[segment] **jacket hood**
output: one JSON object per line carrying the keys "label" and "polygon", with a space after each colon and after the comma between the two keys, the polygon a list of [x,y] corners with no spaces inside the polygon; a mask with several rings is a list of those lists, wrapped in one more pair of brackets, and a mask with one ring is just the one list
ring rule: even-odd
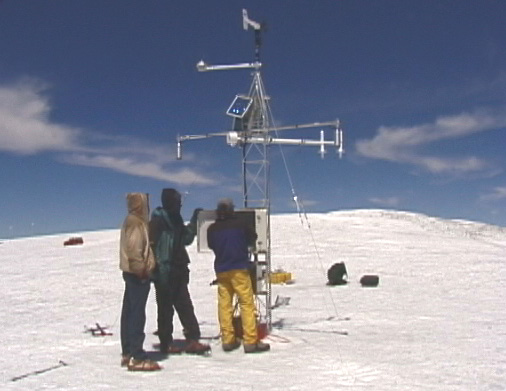
{"label": "jacket hood", "polygon": [[147,193],[128,193],[126,197],[127,203],[128,213],[135,215],[142,219],[142,220],[147,222],[149,218],[149,198]]}
{"label": "jacket hood", "polygon": [[181,209],[181,194],[176,190],[172,188],[167,188],[162,190],[161,200],[162,204],[162,207],[166,210],[171,213],[179,213]]}
{"label": "jacket hood", "polygon": [[218,201],[216,211],[218,219],[224,219],[232,217],[234,213],[234,206],[233,202],[231,198],[223,198]]}

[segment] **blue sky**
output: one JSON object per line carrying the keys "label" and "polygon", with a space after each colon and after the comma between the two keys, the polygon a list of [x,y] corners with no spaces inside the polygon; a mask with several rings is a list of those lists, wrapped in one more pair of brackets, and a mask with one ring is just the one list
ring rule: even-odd
{"label": "blue sky", "polygon": [[[183,213],[188,219],[194,207],[214,208],[217,199],[228,195],[241,204],[241,150],[227,146],[223,137],[186,143],[182,162],[175,159],[176,134],[195,134],[229,130],[232,124],[225,111],[236,94],[247,92],[252,80],[248,71],[198,73],[195,66],[201,58],[212,65],[253,61],[253,33],[242,29],[241,8],[247,8],[251,19],[268,24],[262,49],[262,73],[277,126],[340,119],[344,125],[346,154],[340,161],[331,152],[321,161],[316,148],[291,146],[282,148],[293,185],[307,212],[362,208],[383,208],[413,211],[446,218],[459,218],[506,226],[506,23],[506,1],[380,1],[224,0],[216,2],[199,1],[111,0],[4,0],[0,2],[0,177],[1,189],[0,238],[119,227],[125,215],[125,193],[133,191],[150,192],[152,208],[158,206],[161,188],[174,187],[185,193]],[[295,212],[290,183],[278,147],[271,147],[271,200],[273,213]],[[319,138],[318,130],[286,132],[283,137]]]}

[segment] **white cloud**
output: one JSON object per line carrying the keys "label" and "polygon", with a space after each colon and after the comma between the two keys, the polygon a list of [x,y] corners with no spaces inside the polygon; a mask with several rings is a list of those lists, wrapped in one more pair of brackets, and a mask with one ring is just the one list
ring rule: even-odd
{"label": "white cloud", "polygon": [[481,201],[491,201],[506,200],[506,186],[501,186],[503,187],[495,187],[492,192],[482,195],[480,198]]}
{"label": "white cloud", "polygon": [[436,174],[452,174],[456,175],[483,171],[490,168],[490,164],[484,160],[474,156],[458,158],[449,158],[442,156],[424,156],[418,153],[417,148],[438,141],[466,137],[480,132],[499,129],[506,126],[506,113],[480,110],[471,113],[464,113],[453,116],[440,117],[433,123],[410,127],[380,127],[376,135],[370,140],[359,140],[356,144],[356,149],[359,154],[365,157],[400,163],[406,163],[414,165]]}
{"label": "white cloud", "polygon": [[51,123],[49,119],[50,106],[48,100],[42,94],[45,88],[41,83],[30,81],[25,81],[13,86],[0,86],[0,150],[21,154],[32,154],[45,151],[59,151],[70,150],[76,147],[78,137],[80,132],[76,129]]}
{"label": "white cloud", "polygon": [[[305,200],[298,200],[298,201],[302,208],[309,207],[317,206],[319,203],[318,201],[307,199],[303,199]],[[292,205],[294,204],[296,205],[295,201],[293,201]]]}
{"label": "white cloud", "polygon": [[[169,145],[162,145],[143,140],[118,136],[111,137],[88,132],[52,122],[49,116],[51,109],[50,101],[42,94],[48,87],[36,80],[25,80],[17,84],[9,86],[0,86],[0,151],[23,155],[40,153],[49,151],[55,153],[55,158],[66,163],[94,167],[100,167],[131,175],[150,178],[166,182],[186,185],[190,184],[203,185],[213,185],[218,181],[189,168],[173,168],[176,163]],[[186,161],[191,161],[191,156],[187,156]]]}
{"label": "white cloud", "polygon": [[98,167],[110,169],[127,174],[144,177],[185,185],[197,184],[204,185],[209,185],[217,183],[212,178],[206,177],[193,170],[186,168],[175,170],[173,169],[169,170],[165,169],[156,162],[152,161],[138,160],[134,157],[125,157],[106,155],[98,155],[74,154],[65,158],[67,162],[85,166]]}
{"label": "white cloud", "polygon": [[422,167],[435,174],[454,174],[476,172],[483,171],[489,168],[489,164],[483,160],[475,157],[472,157],[456,159],[433,157],[423,157],[419,156],[411,162]]}
{"label": "white cloud", "polygon": [[370,202],[377,205],[385,207],[395,207],[399,205],[401,200],[397,197],[391,197],[381,198],[373,197],[369,199]]}

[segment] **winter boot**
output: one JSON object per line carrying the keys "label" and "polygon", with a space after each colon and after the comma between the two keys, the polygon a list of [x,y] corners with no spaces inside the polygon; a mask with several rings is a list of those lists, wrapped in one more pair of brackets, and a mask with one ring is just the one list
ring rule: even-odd
{"label": "winter boot", "polygon": [[255,344],[245,344],[243,345],[245,354],[246,353],[258,353],[265,352],[270,350],[270,345],[266,343],[260,341]]}
{"label": "winter boot", "polygon": [[237,341],[230,343],[223,343],[222,346],[223,351],[228,352],[235,350],[240,347],[241,344],[240,341],[235,340]]}
{"label": "winter boot", "polygon": [[184,349],[185,353],[192,354],[205,354],[211,350],[210,346],[206,344],[203,344],[198,341],[194,340],[190,340]]}
{"label": "winter boot", "polygon": [[127,354],[123,355],[122,354],[121,361],[121,367],[126,367],[128,364],[131,358],[131,356]]}
{"label": "winter boot", "polygon": [[131,358],[128,364],[128,370],[131,371],[156,371],[161,370],[161,369],[160,365],[156,362],[152,360],[148,359],[137,359]]}

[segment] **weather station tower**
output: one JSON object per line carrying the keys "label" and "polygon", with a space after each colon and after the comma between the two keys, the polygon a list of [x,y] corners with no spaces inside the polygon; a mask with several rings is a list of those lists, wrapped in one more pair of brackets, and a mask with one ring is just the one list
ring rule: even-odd
{"label": "weather station tower", "polygon": [[[243,29],[247,31],[251,28],[254,32],[255,53],[254,62],[220,65],[210,65],[202,60],[197,63],[197,71],[202,72],[246,69],[251,71],[252,79],[248,94],[237,94],[225,113],[232,118],[232,129],[228,131],[207,133],[198,135],[178,135],[177,140],[177,160],[183,159],[183,143],[192,140],[199,140],[214,137],[225,137],[228,145],[242,149],[242,183],[243,209],[236,210],[236,214],[254,224],[258,237],[256,244],[251,250],[252,259],[254,266],[254,278],[256,282],[253,287],[257,301],[257,310],[259,318],[264,321],[269,332],[272,326],[272,310],[271,269],[270,200],[269,186],[270,180],[269,149],[271,145],[286,145],[317,146],[322,159],[325,155],[327,146],[335,148],[339,157],[343,156],[343,133],[339,120],[278,127],[275,126],[269,104],[269,97],[266,92],[261,73],[260,52],[264,25],[251,20],[248,16],[247,10],[242,9]],[[215,218],[214,211],[203,211],[199,214],[198,225],[198,252],[207,250],[206,229]],[[278,138],[278,131],[305,129],[321,128],[319,140],[304,139]],[[331,128],[334,134],[334,140],[326,140],[323,128]],[[294,195],[293,199],[299,209],[298,198]]]}

